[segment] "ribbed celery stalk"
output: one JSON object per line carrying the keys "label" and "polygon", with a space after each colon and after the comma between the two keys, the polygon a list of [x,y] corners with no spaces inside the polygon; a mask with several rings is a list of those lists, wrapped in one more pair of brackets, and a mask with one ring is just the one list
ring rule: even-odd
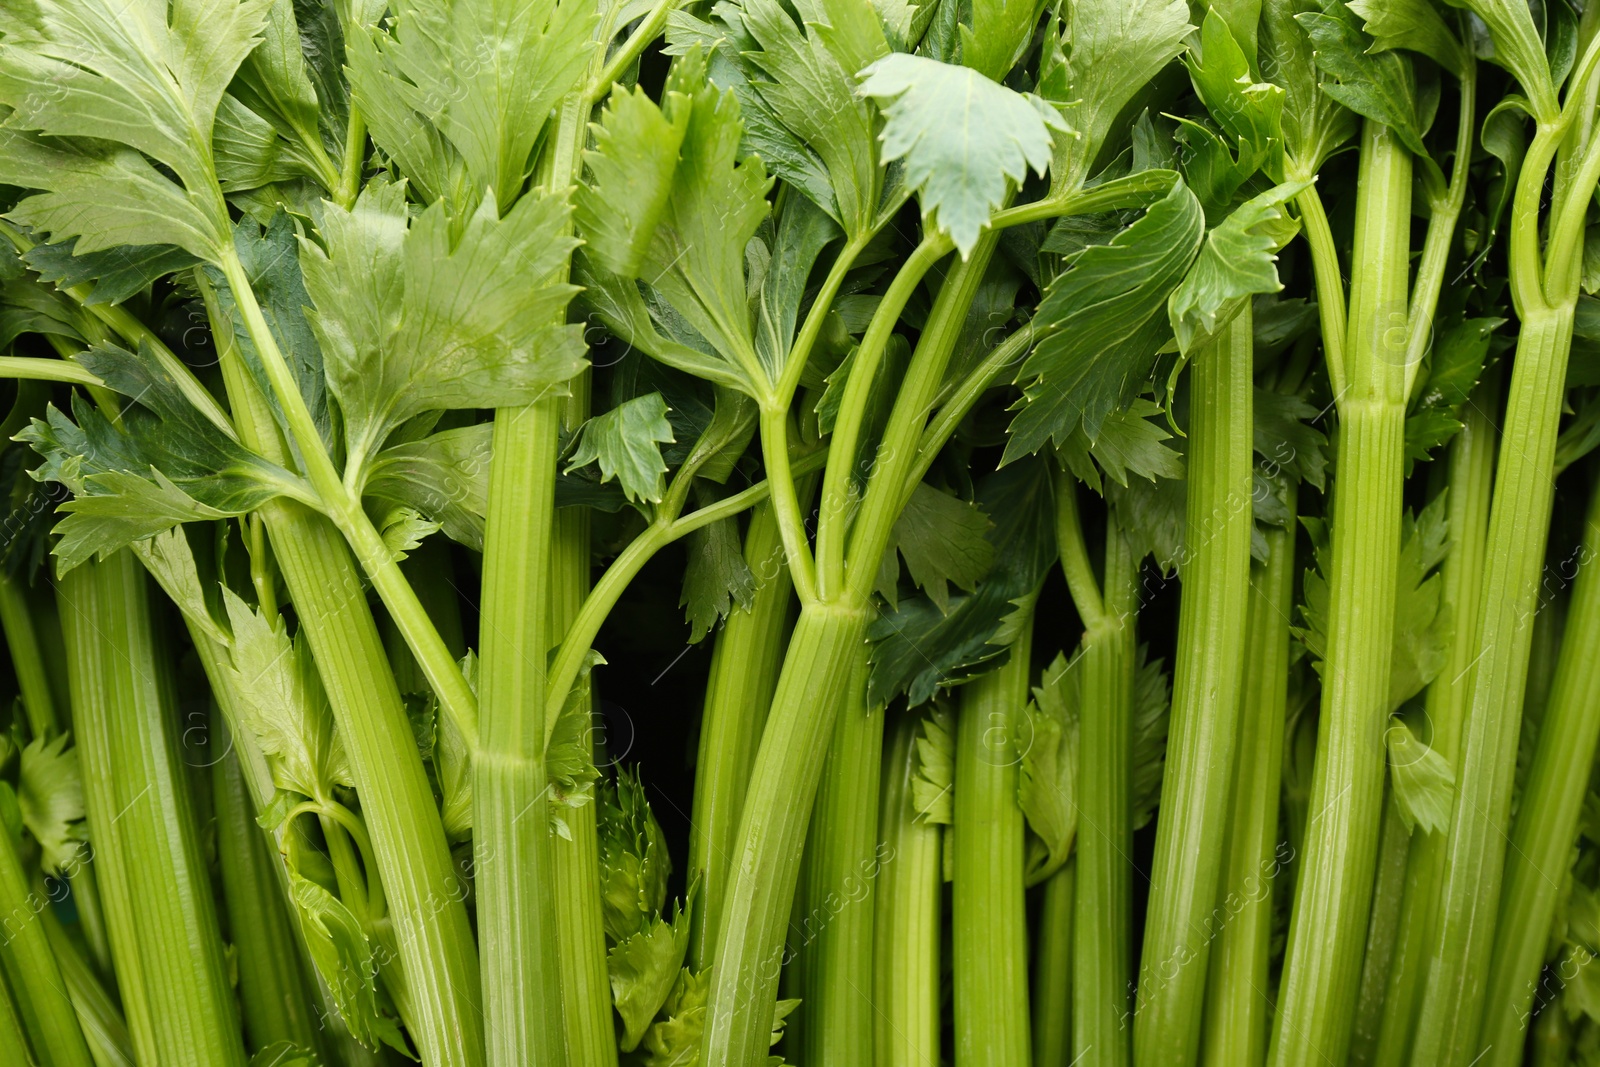
{"label": "ribbed celery stalk", "polygon": [[984,1064],[1024,1067],[1030,1058],[1026,909],[1024,878],[1024,817],[1017,799],[1020,760],[1015,745],[1017,721],[1027,707],[1032,623],[1031,615],[1012,645],[1007,663],[963,686],[957,723],[953,823],[952,957],[954,982],[955,1063],[960,1067]]}
{"label": "ribbed celery stalk", "polygon": [[45,738],[61,728],[46,671],[44,658],[22,580],[14,575],[0,573],[0,621],[32,736]]}
{"label": "ribbed celery stalk", "polygon": [[1581,556],[1569,560],[1577,572],[1552,688],[1513,829],[1486,998],[1484,1030],[1480,1040],[1486,1067],[1514,1064],[1523,1040],[1546,949],[1546,938],[1570,858],[1600,736],[1600,577],[1595,572],[1594,555],[1600,548],[1600,491],[1592,492]]}
{"label": "ribbed celery stalk", "polygon": [[1130,1063],[1133,1028],[1129,1020],[1132,940],[1131,773],[1138,566],[1114,512],[1108,514],[1102,586],[1097,588],[1086,551],[1076,504],[1076,483],[1066,474],[1057,481],[1057,540],[1067,584],[1084,625],[1078,792],[1078,815],[1071,1035],[1073,1056],[1111,1067]]}
{"label": "ribbed celery stalk", "polygon": [[1349,1048],[1349,1063],[1354,1067],[1366,1067],[1375,1057],[1380,1033],[1383,1005],[1394,953],[1401,932],[1399,927],[1412,835],[1405,825],[1394,790],[1389,788],[1385,803],[1365,949]]}
{"label": "ribbed celery stalk", "polygon": [[808,847],[805,897],[815,933],[804,951],[805,1054],[802,1063],[870,1063],[873,1055],[873,991],[870,977],[873,960],[874,902],[878,840],[879,789],[882,770],[884,707],[867,701],[868,655],[861,649],[834,727],[811,825]]}
{"label": "ribbed celery stalk", "polygon": [[93,1067],[93,1062],[38,911],[52,906],[48,897],[34,893],[9,830],[0,828],[0,907],[4,914],[0,951],[8,955],[11,973],[22,975],[26,984],[20,994],[26,998],[25,1016],[41,1057],[53,1067]]}
{"label": "ribbed celery stalk", "polygon": [[[1500,375],[1494,374],[1475,391],[1462,413],[1463,428],[1450,446],[1446,508],[1450,547],[1441,567],[1441,610],[1449,610],[1456,624],[1446,665],[1426,692],[1425,714],[1429,729],[1428,744],[1454,766],[1458,757],[1461,724],[1470,688],[1471,666],[1479,651],[1472,620],[1478,616],[1497,430],[1489,414],[1497,409]],[[1378,1039],[1372,1063],[1381,1067],[1402,1067],[1407,1063],[1418,1003],[1423,989],[1444,858],[1445,832],[1435,832],[1413,837],[1408,858],[1407,883]]]}
{"label": "ribbed celery stalk", "polygon": [[[785,527],[785,544],[804,604],[788,649],[747,792],[710,988],[703,1050],[705,1067],[744,1067],[767,1055],[780,968],[802,845],[833,724],[866,629],[874,580],[907,491],[905,482],[950,357],[999,237],[991,231],[982,236],[968,258],[956,265],[942,283],[891,412],[864,500],[855,514],[843,574],[808,574],[809,550],[796,542],[805,532]],[[770,461],[786,442],[779,434],[787,421],[786,412],[763,412],[763,441]],[[797,507],[793,487],[773,484],[774,507],[782,512]],[[788,472],[786,460],[767,469],[770,480]],[[854,463],[855,457],[831,453],[833,462]],[[829,591],[829,599],[817,599],[816,581]]]}
{"label": "ribbed celery stalk", "polygon": [[[1289,668],[1289,621],[1292,616],[1295,572],[1295,529],[1271,527],[1265,533],[1267,561],[1252,568],[1246,636],[1245,686],[1241,698],[1237,767],[1228,832],[1222,897],[1224,916],[1210,964],[1203,1062],[1241,1067],[1259,1067],[1265,1060],[1273,1006],[1269,970],[1273,914],[1273,880],[1278,868],[1278,816]],[[1295,516],[1299,487],[1290,479],[1286,501],[1289,514]]]}
{"label": "ribbed celery stalk", "polygon": [[1071,1035],[1073,952],[1076,870],[1071,859],[1045,881],[1041,897],[1034,954],[1031,1017],[1033,1031],[1032,1064],[1036,1067],[1069,1067],[1073,1058]]}
{"label": "ribbed celery stalk", "polygon": [[1248,305],[1191,359],[1184,559],[1178,565],[1182,586],[1171,720],[1138,990],[1138,1009],[1134,1021],[1136,1062],[1147,1067],[1184,1067],[1198,1056],[1210,949],[1215,933],[1206,921],[1216,903],[1222,871],[1243,670],[1248,605],[1252,508],[1253,361],[1252,320]]}
{"label": "ribbed celery stalk", "polygon": [[1381,822],[1385,766],[1383,732],[1387,718],[1401,520],[1406,392],[1406,321],[1412,160],[1389,129],[1368,119],[1363,126],[1353,258],[1362,268],[1353,273],[1344,356],[1344,388],[1338,401],[1337,496],[1333,508],[1331,572],[1320,723],[1309,813],[1270,1056],[1278,1067],[1345,1058],[1357,992]]}
{"label": "ribbed celery stalk", "polygon": [[917,741],[923,717],[906,712],[897,717],[890,734],[882,779],[879,833],[885,850],[878,874],[875,905],[873,981],[875,1012],[874,1067],[936,1067],[940,1062],[940,959],[942,875],[940,828],[916,814],[912,785],[918,769]]}
{"label": "ribbed celery stalk", "polygon": [[[407,1025],[428,1067],[476,1067],[483,1062],[483,1031],[476,949],[432,790],[349,547],[331,521],[281,497],[261,507],[276,561],[309,642],[344,743],[372,842],[407,987]],[[241,442],[274,462],[287,462],[287,453],[269,409],[236,353],[225,353],[219,362]],[[217,322],[219,336],[232,336],[231,323]]]}
{"label": "ribbed celery stalk", "polygon": [[18,1065],[18,1067],[35,1067],[36,1062],[33,1056],[10,987],[10,982],[0,973],[0,1057],[5,1063]]}
{"label": "ribbed celery stalk", "polygon": [[52,911],[46,910],[41,917],[91,1056],[97,1067],[134,1067],[131,1041],[123,1015],[98,975]]}
{"label": "ribbed celery stalk", "polygon": [[192,820],[186,769],[180,758],[176,720],[162,700],[164,666],[155,657],[144,572],[127,551],[101,562],[84,564],[61,579],[62,621],[68,652],[77,746],[83,766],[89,829],[104,890],[108,925],[121,993],[138,1061],[181,1067],[243,1067],[245,1057],[202,851]]}
{"label": "ribbed celery stalk", "polygon": [[758,584],[749,609],[730,613],[715,639],[702,719],[687,869],[700,885],[689,952],[690,965],[698,969],[711,964],[743,800],[780,667],[793,587],[783,560],[781,532],[772,506],[764,504],[754,509],[745,541],[745,559]]}
{"label": "ribbed celery stalk", "polygon": [[[587,803],[564,814],[570,837],[553,836],[551,843],[568,1059],[572,1067],[614,1067],[617,1057],[603,920],[595,804]],[[551,606],[553,633],[562,633],[571,624],[590,589],[591,550],[589,513],[583,508],[569,508],[556,511],[551,566]],[[566,429],[575,431],[588,413],[588,381],[573,382],[573,396],[568,398],[564,415]]]}
{"label": "ribbed celery stalk", "polygon": [[238,984],[244,1027],[252,1047],[258,1050],[282,1041],[311,1050],[321,1049],[325,1031],[313,1014],[311,989],[301,968],[301,956],[296,932],[274,867],[279,865],[255,819],[255,808],[236,754],[231,751],[231,736],[221,713],[213,713],[211,725],[213,793],[217,827],[216,844],[229,930],[237,955]]}

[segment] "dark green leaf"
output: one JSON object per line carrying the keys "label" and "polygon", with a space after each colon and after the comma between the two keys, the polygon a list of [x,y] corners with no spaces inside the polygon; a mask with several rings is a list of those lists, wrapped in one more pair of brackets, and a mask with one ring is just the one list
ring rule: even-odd
{"label": "dark green leaf", "polygon": [[100,252],[74,255],[75,238],[58,244],[35,245],[23,257],[28,266],[39,273],[42,280],[54,283],[63,288],[93,284],[85,305],[108,304],[115,305],[144,290],[159,278],[193,266],[199,261],[187,251],[171,246],[122,246]]}

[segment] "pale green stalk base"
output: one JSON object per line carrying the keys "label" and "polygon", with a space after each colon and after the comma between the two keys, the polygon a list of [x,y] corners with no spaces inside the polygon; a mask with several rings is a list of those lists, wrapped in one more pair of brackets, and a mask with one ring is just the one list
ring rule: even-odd
{"label": "pale green stalk base", "polygon": [[952,837],[953,850],[952,943],[955,1062],[959,1067],[1025,1067],[1029,1062],[1031,1041],[1027,969],[1028,947],[1024,877],[1024,817],[1017,800],[1020,761],[1015,742],[1017,723],[1029,700],[1031,615],[1012,644],[1006,664],[963,686],[957,722]]}
{"label": "pale green stalk base", "polygon": [[1036,944],[1032,990],[1032,1067],[1070,1067],[1073,1058],[1071,1035],[1073,958],[1073,925],[1075,906],[1075,865],[1070,860],[1046,880],[1041,897]]}
{"label": "pale green stalk base", "polygon": [[216,847],[230,935],[236,952],[239,994],[245,1031],[253,1048],[260,1049],[281,1041],[312,1050],[321,1049],[324,1030],[313,1015],[310,988],[300,966],[300,944],[283,893],[279,859],[268,851],[267,838],[255,821],[256,809],[223,715],[212,714],[212,793],[216,816]]}
{"label": "pale green stalk base", "polygon": [[835,723],[810,828],[803,896],[808,905],[795,934],[802,942],[804,1049],[797,1062],[821,1064],[868,1064],[873,1056],[873,989],[871,980],[873,956],[875,883],[881,860],[878,848],[878,813],[885,709],[867,704],[868,657],[863,646],[852,669],[853,675]]}
{"label": "pale green stalk base", "polygon": [[74,1009],[38,911],[52,907],[48,897],[33,891],[9,829],[0,828],[0,905],[5,917],[0,926],[0,952],[7,956],[8,972],[22,976],[25,986],[21,991],[26,1000],[24,1013],[42,1058],[55,1067],[92,1067],[92,1061]]}
{"label": "pale green stalk base", "polygon": [[[1463,428],[1451,445],[1448,474],[1447,525],[1451,544],[1441,568],[1441,610],[1449,610],[1456,623],[1447,663],[1426,694],[1425,711],[1429,727],[1428,744],[1454,766],[1457,757],[1462,720],[1470,691],[1472,662],[1477,654],[1474,621],[1479,612],[1496,439],[1491,415],[1500,392],[1497,373],[1476,390],[1462,415]],[[1407,883],[1378,1039],[1372,1062],[1378,1067],[1404,1067],[1408,1060],[1417,1007],[1423,990],[1439,888],[1441,883],[1447,830],[1413,837],[1408,859]]]}
{"label": "pale green stalk base", "polygon": [[[1240,1067],[1258,1067],[1265,1062],[1273,1006],[1268,972],[1273,918],[1273,882],[1283,859],[1278,853],[1278,815],[1289,667],[1289,621],[1294,603],[1295,539],[1294,529],[1270,528],[1265,535],[1268,551],[1267,563],[1252,568],[1247,628],[1245,682],[1241,703],[1238,755],[1222,895],[1223,921],[1211,959],[1202,1062]],[[1287,503],[1290,516],[1296,515],[1297,485],[1290,483]]]}
{"label": "pale green stalk base", "polygon": [[880,827],[885,856],[878,870],[875,907],[873,980],[875,1011],[873,1067],[940,1067],[940,958],[942,879],[941,828],[916,815],[911,787],[918,768],[916,741],[923,720],[917,714],[901,713],[893,726],[884,766]]}
{"label": "pale green stalk base", "polygon": [[1367,1067],[1376,1056],[1382,1021],[1382,1011],[1394,954],[1401,932],[1399,928],[1412,835],[1405,825],[1392,787],[1385,803],[1379,845],[1377,867],[1358,996],[1354,1015],[1348,1062],[1354,1067]]}
{"label": "pale green stalk base", "polygon": [[1345,1061],[1355,1008],[1381,824],[1385,767],[1383,736],[1388,713],[1403,487],[1406,337],[1393,326],[1405,320],[1410,223],[1411,159],[1387,128],[1368,120],[1363,128],[1353,260],[1363,268],[1354,274],[1345,351],[1347,385],[1338,402],[1337,498],[1334,502],[1320,721],[1310,803],[1270,1054],[1274,1067]]}
{"label": "pale green stalk base", "polygon": [[745,540],[745,557],[758,586],[749,610],[731,612],[716,636],[707,684],[696,773],[688,867],[691,877],[700,879],[689,952],[689,964],[697,970],[710,965],[714,951],[744,797],[782,662],[783,644],[793,587],[784,561],[781,531],[771,505],[755,508]]}
{"label": "pale green stalk base", "polygon": [[103,562],[83,564],[61,580],[62,622],[68,652],[77,746],[83,766],[89,829],[106,902],[106,915],[121,994],[138,1061],[173,1067],[243,1067],[245,1058],[202,851],[193,827],[186,768],[181,761],[175,719],[163,699],[164,683],[152,639],[143,571],[128,552],[119,552]]}
{"label": "pale green stalk base", "polygon": [[1074,918],[1071,1038],[1074,1058],[1108,1067],[1126,1065],[1131,1059],[1130,979],[1132,946],[1131,771],[1136,610],[1134,601],[1138,567],[1113,511],[1107,518],[1103,600],[1090,572],[1076,509],[1076,483],[1066,474],[1057,480],[1058,542],[1069,587],[1086,626],[1082,655],[1082,707],[1099,711],[1080,720],[1076,897]]}
{"label": "pale green stalk base", "polygon": [[1144,1067],[1188,1067],[1199,1054],[1209,954],[1216,932],[1211,921],[1221,879],[1244,665],[1249,586],[1252,507],[1253,362],[1252,319],[1248,306],[1225,327],[1215,341],[1195,352],[1191,364],[1185,555],[1179,566],[1182,589],[1171,721],[1152,871],[1152,888],[1142,953],[1134,1033],[1135,1062]]}
{"label": "pale green stalk base", "polygon": [[1477,1055],[1500,890],[1516,748],[1544,547],[1553,501],[1552,466],[1573,316],[1573,304],[1554,309],[1524,309],[1512,376],[1490,518],[1472,694],[1464,721],[1434,947],[1415,1039],[1416,1062],[1464,1067]]}
{"label": "pale green stalk base", "polygon": [[865,611],[812,603],[803,609],[791,639],[757,756],[737,835],[741,850],[734,858],[712,975],[703,1048],[705,1067],[740,1067],[764,1061],[768,1049],[787,927],[809,815],[817,790],[829,738],[851,676],[839,666],[855,662],[865,638]]}
{"label": "pale green stalk base", "polygon": [[1479,1042],[1485,1067],[1503,1067],[1517,1063],[1545,956],[1547,935],[1567,872],[1600,736],[1600,575],[1595,575],[1594,554],[1600,547],[1600,493],[1592,492],[1584,541],[1583,566],[1579,567],[1550,698],[1540,727],[1534,760],[1528,772],[1507,856],[1505,882],[1485,1003],[1484,1029]]}

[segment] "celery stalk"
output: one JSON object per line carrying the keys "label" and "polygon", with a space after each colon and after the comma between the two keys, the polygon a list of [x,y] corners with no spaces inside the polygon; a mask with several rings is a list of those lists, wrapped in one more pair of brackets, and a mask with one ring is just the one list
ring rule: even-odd
{"label": "celery stalk", "polygon": [[1070,858],[1067,863],[1045,881],[1040,905],[1035,946],[1031,1012],[1033,1029],[1032,1060],[1034,1067],[1070,1067],[1073,1056],[1071,1042],[1071,1020],[1076,867]]}
{"label": "celery stalk", "polygon": [[892,727],[883,771],[880,812],[880,834],[884,851],[878,874],[875,903],[873,980],[875,1013],[873,1062],[880,1067],[929,1067],[940,1062],[940,961],[942,881],[940,828],[916,814],[911,785],[918,771],[917,738],[921,728],[922,716],[906,713],[899,715]]}
{"label": "celery stalk", "polygon": [[1333,510],[1328,632],[1318,740],[1309,814],[1270,1055],[1272,1064],[1288,1067],[1324,1057],[1342,1063],[1350,1038],[1377,853],[1385,770],[1383,732],[1387,718],[1402,504],[1406,371],[1406,321],[1412,159],[1391,131],[1370,119],[1363,126],[1353,259],[1363,267],[1353,275],[1344,358],[1345,386],[1338,402],[1337,495]]}
{"label": "celery stalk", "polygon": [[1134,1020],[1136,1061],[1142,1065],[1187,1065],[1198,1057],[1208,962],[1213,935],[1205,919],[1215,906],[1221,874],[1246,647],[1242,640],[1218,640],[1218,636],[1245,634],[1248,607],[1252,505],[1252,319],[1248,306],[1192,358],[1184,557],[1178,570],[1183,583],[1169,744],[1156,837],[1152,890],[1140,967],[1138,1010]]}
{"label": "celery stalk", "polygon": [[1015,744],[1017,722],[1028,702],[1032,616],[1021,626],[1005,664],[964,686],[957,723],[953,829],[952,955],[954,983],[955,1062],[959,1065],[989,1064],[1020,1065],[1029,1063],[1031,1035],[1029,1017],[1026,910],[1024,879],[1024,817],[1017,800],[1020,761]]}
{"label": "celery stalk", "polygon": [[[1267,561],[1252,568],[1246,643],[1246,681],[1242,696],[1237,769],[1228,834],[1223,900],[1224,917],[1211,958],[1203,1062],[1258,1067],[1265,1061],[1272,1009],[1269,963],[1273,910],[1273,880],[1278,868],[1278,815],[1289,667],[1289,620],[1292,615],[1295,572],[1295,530],[1272,527],[1266,531]],[[1294,516],[1299,487],[1290,481],[1287,502],[1289,513]]]}

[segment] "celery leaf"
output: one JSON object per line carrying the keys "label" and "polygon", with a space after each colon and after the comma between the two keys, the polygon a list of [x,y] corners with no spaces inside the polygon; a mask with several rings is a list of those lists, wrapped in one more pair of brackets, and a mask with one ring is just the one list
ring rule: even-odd
{"label": "celery leaf", "polygon": [[1397,717],[1392,719],[1385,735],[1391,783],[1400,813],[1408,831],[1415,832],[1419,827],[1428,834],[1448,831],[1454,799],[1455,774],[1448,761],[1436,750],[1418,739],[1405,722]]}
{"label": "celery leaf", "polygon": [[62,734],[50,739],[36,737],[22,748],[16,797],[23,824],[40,846],[40,865],[46,875],[58,875],[73,863],[86,836],[84,791],[81,767],[76,749],[68,747],[68,735]]}
{"label": "celery leaf", "polygon": [[691,629],[690,644],[699,643],[719,621],[736,608],[748,610],[756,591],[756,579],[746,559],[739,539],[737,522],[730,517],[709,524],[691,533],[687,539],[687,562],[680,601]]}
{"label": "celery leaf", "polygon": [[1020,183],[1030,169],[1044,175],[1051,159],[1051,131],[1067,128],[1060,116],[1040,100],[1019,94],[993,81],[977,71],[918,56],[895,53],[877,61],[862,72],[861,93],[878,101],[885,118],[882,155],[886,161],[905,159],[907,184],[919,192],[924,216],[949,236],[964,258],[970,252],[1011,185]]}
{"label": "celery leaf", "polygon": [[919,483],[895,523],[878,575],[876,589],[892,607],[897,603],[896,589],[899,573],[897,557],[903,557],[912,580],[942,612],[949,609],[948,585],[952,583],[971,593],[994,562],[994,546],[986,537],[991,524],[985,514],[974,504],[925,483]]}
{"label": "celery leaf", "polygon": [[660,445],[674,443],[672,427],[667,418],[667,404],[659,393],[650,393],[627,401],[615,408],[587,420],[581,428],[578,443],[566,467],[567,472],[592,463],[598,463],[603,483],[616,477],[631,502],[660,503],[664,489],[663,476],[668,468],[661,455]]}
{"label": "celery leaf", "polygon": [[487,507],[489,466],[492,453],[492,423],[483,423],[443,431],[417,440],[392,445],[379,452],[371,465],[364,495],[409,506],[441,528],[452,540],[481,552]]}
{"label": "celery leaf", "polygon": [[658,1011],[667,1000],[677,982],[688,948],[690,927],[688,907],[680,905],[673,920],[656,919],[641,930],[618,941],[607,952],[607,967],[614,1004],[623,1022],[623,1034],[618,1042],[622,1052],[631,1052],[638,1046]]}
{"label": "celery leaf", "polygon": [[1065,863],[1075,840],[1078,821],[1077,792],[1081,654],[1069,659],[1060,653],[1043,672],[1024,717],[1017,722],[1016,748],[1022,754],[1017,798],[1032,835],[1029,840],[1025,877],[1028,885],[1037,885]]}
{"label": "celery leaf", "polygon": [[352,1037],[367,1047],[377,1049],[381,1043],[402,1052],[410,1052],[395,1018],[382,1010],[377,980],[378,968],[373,947],[359,920],[342,901],[312,880],[291,869],[289,876],[291,897],[295,905],[306,948]]}

